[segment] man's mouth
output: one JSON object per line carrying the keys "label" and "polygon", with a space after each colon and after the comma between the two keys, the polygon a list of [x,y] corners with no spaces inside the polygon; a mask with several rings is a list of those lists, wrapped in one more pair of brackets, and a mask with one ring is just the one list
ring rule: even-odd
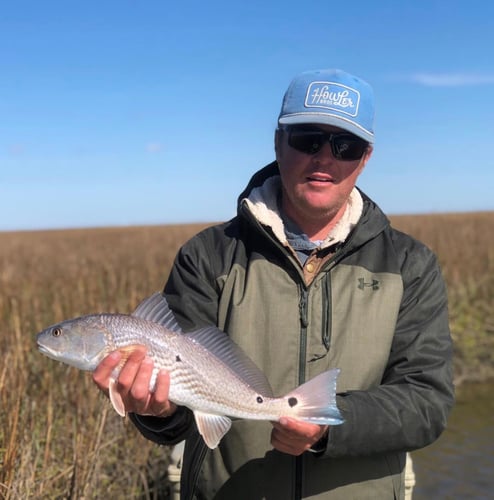
{"label": "man's mouth", "polygon": [[328,176],[318,175],[312,175],[307,177],[307,180],[311,182],[319,182],[328,183],[333,182],[332,178]]}

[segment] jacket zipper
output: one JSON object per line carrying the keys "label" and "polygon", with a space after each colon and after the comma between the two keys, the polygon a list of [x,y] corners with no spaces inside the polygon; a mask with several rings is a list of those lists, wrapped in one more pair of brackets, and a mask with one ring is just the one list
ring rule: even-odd
{"label": "jacket zipper", "polygon": [[[300,298],[299,303],[300,325],[299,367],[298,384],[300,385],[305,382],[306,374],[307,338],[308,316],[308,290],[304,285],[300,285]],[[303,455],[295,457],[294,499],[298,500],[302,498],[303,468]]]}
{"label": "jacket zipper", "polygon": [[332,326],[331,321],[331,308],[330,304],[331,290],[331,283],[329,273],[324,277],[324,291],[322,299],[323,301],[323,323],[322,340],[327,352],[330,348]]}
{"label": "jacket zipper", "polygon": [[307,339],[308,313],[308,291],[304,285],[300,285],[300,298],[299,302],[300,322],[301,327],[300,330],[300,340],[299,369],[298,384],[300,385],[305,382],[306,372],[306,366],[305,359],[306,361]]}

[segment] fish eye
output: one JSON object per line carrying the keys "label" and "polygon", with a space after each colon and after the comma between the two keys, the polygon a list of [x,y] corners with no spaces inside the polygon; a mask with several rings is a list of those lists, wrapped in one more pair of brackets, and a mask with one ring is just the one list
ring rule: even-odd
{"label": "fish eye", "polygon": [[57,337],[59,337],[62,333],[62,329],[59,327],[54,327],[52,331],[52,336]]}

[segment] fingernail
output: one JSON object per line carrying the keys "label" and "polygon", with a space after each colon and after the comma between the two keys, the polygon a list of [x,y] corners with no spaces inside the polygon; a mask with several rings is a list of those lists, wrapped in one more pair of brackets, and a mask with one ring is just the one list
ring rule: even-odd
{"label": "fingernail", "polygon": [[148,356],[145,356],[142,362],[142,364],[145,364],[149,366],[154,364],[153,359]]}
{"label": "fingernail", "polygon": [[282,416],[279,420],[279,423],[284,426],[288,425],[289,422],[287,418],[283,417]]}
{"label": "fingernail", "polygon": [[111,361],[115,361],[115,362],[120,360],[121,358],[121,354],[117,351],[112,351],[108,356],[108,357]]}

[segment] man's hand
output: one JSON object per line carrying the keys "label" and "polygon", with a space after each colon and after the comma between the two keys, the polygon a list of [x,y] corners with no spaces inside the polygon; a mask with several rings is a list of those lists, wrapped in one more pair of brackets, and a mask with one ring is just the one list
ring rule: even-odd
{"label": "man's hand", "polygon": [[308,450],[324,436],[328,431],[328,426],[322,426],[304,422],[292,418],[282,417],[279,422],[272,422],[273,428],[271,435],[271,443],[273,447],[279,451],[292,455],[298,456]]}
{"label": "man's hand", "polygon": [[[169,387],[170,381],[168,372],[161,370],[157,376],[155,392],[148,390],[154,366],[153,360],[146,356],[146,348],[142,345],[131,353],[120,371],[116,385],[117,392],[121,395],[126,411],[136,413],[140,415],[151,415],[161,417],[171,416],[176,410],[176,405],[168,400]],[[108,396],[109,392],[109,380],[113,371],[122,361],[122,353],[115,351],[104,358],[93,373],[93,379],[97,386]]]}

